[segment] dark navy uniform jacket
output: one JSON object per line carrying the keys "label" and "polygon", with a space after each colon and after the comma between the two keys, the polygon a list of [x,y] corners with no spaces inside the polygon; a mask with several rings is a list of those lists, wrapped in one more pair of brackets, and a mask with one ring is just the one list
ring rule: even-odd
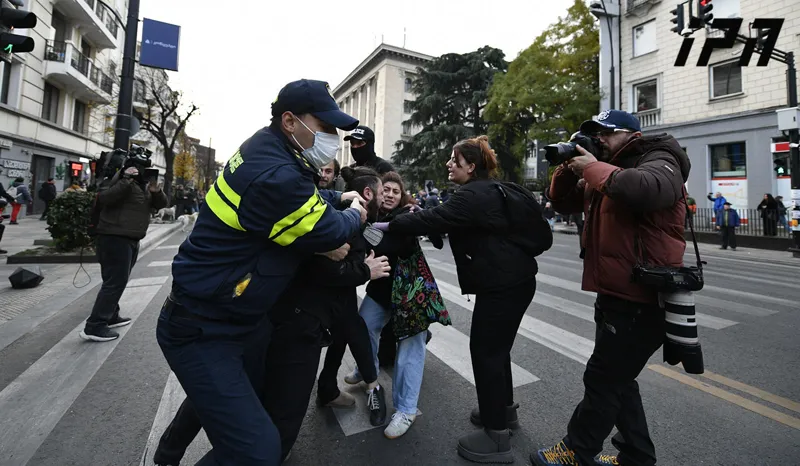
{"label": "dark navy uniform jacket", "polygon": [[180,247],[172,265],[173,293],[178,301],[192,312],[206,318],[234,323],[252,324],[264,317],[292,279],[300,263],[314,253],[330,251],[343,245],[360,227],[360,216],[354,209],[336,210],[330,203],[338,205],[341,195],[333,191],[318,192],[315,181],[316,171],[290,144],[280,130],[267,127],[260,130],[244,143],[229,161],[207,195],[192,232]]}

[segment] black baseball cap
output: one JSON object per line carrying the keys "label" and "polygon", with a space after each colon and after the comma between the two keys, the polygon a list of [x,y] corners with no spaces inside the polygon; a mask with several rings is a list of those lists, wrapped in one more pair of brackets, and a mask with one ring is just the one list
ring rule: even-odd
{"label": "black baseball cap", "polygon": [[296,115],[311,114],[322,121],[343,130],[348,131],[353,129],[358,125],[359,120],[341,111],[335,100],[327,82],[314,80],[302,79],[288,84],[280,91],[278,96],[272,105],[272,117],[279,118],[285,112],[290,111]]}
{"label": "black baseball cap", "polygon": [[375,142],[375,137],[374,133],[368,126],[358,126],[347,136],[343,139],[346,141],[353,139],[368,142]]}
{"label": "black baseball cap", "polygon": [[637,117],[627,112],[613,109],[604,111],[599,114],[591,120],[587,120],[582,123],[579,130],[584,133],[594,133],[618,129],[622,129],[637,132],[641,131],[640,123]]}

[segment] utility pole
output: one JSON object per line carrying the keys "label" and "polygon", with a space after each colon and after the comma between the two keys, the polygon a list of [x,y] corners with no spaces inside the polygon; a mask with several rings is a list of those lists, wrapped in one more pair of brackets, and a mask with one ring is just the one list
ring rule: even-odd
{"label": "utility pole", "polygon": [[[800,132],[799,128],[789,129],[790,149],[791,193],[792,200],[794,207],[791,214],[793,222],[795,221],[800,222]],[[786,52],[787,76],[787,87],[788,103],[790,108],[797,108],[798,104],[797,85],[797,80],[794,56],[793,52]],[[795,258],[800,258],[800,226],[793,226],[793,234],[794,245],[789,249]]]}
{"label": "utility pole", "polygon": [[125,40],[122,71],[116,122],[114,148],[128,151],[130,143],[132,114],[132,105],[135,69],[136,50],[138,31],[138,21],[140,0],[129,0],[128,15],[125,31]]}
{"label": "utility pole", "polygon": [[206,193],[210,189],[213,177],[212,171],[215,167],[213,158],[212,157],[211,146],[212,140],[210,136],[209,141],[209,145],[207,149],[207,156],[206,179],[205,185]]}

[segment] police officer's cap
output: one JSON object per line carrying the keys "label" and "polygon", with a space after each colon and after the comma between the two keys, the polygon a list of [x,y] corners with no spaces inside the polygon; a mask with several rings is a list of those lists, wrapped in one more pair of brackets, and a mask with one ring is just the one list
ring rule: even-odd
{"label": "police officer's cap", "polygon": [[288,84],[281,90],[276,100],[272,105],[272,117],[279,118],[285,112],[289,111],[296,115],[311,114],[322,121],[345,131],[350,131],[358,125],[360,121],[341,111],[334,98],[327,82],[314,80],[302,79]]}

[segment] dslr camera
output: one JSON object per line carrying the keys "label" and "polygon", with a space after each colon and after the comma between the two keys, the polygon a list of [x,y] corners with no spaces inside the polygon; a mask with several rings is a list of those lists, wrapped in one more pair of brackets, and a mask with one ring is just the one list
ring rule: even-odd
{"label": "dslr camera", "polygon": [[103,178],[112,178],[119,170],[124,170],[130,167],[134,167],[138,169],[140,173],[139,178],[145,179],[144,171],[152,166],[151,158],[152,154],[150,150],[135,144],[132,144],[129,152],[121,149],[116,149],[111,152],[102,152],[99,160],[98,172],[103,174]]}
{"label": "dslr camera", "polygon": [[599,159],[603,153],[600,141],[594,136],[582,132],[578,132],[573,135],[569,142],[562,142],[548,145],[544,147],[545,155],[546,160],[552,165],[559,165],[569,160],[574,157],[581,155],[577,148],[578,145]]}

